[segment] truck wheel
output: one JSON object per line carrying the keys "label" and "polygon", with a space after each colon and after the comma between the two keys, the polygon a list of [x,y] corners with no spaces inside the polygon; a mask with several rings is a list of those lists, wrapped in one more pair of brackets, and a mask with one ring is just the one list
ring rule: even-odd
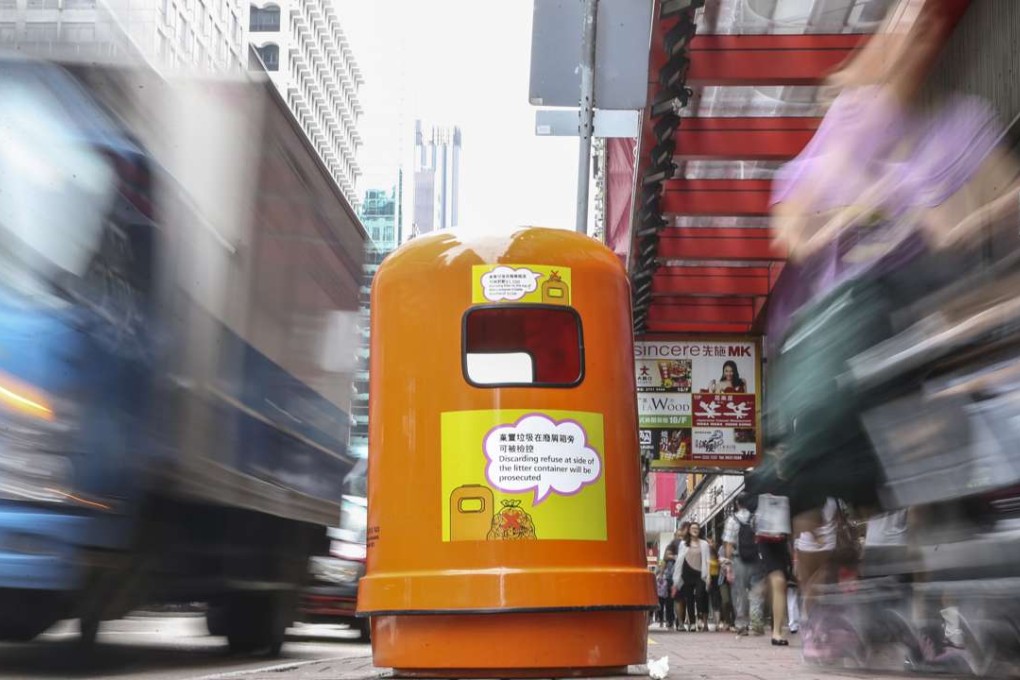
{"label": "truck wheel", "polygon": [[34,639],[50,626],[31,621],[27,622],[7,622],[0,623],[0,641],[19,642],[28,642]]}
{"label": "truck wheel", "polygon": [[362,618],[358,618],[353,628],[359,632],[359,642],[371,642],[371,622],[369,618],[366,617]]}
{"label": "truck wheel", "polygon": [[226,636],[228,628],[227,623],[227,607],[223,605],[209,605],[206,615],[206,622],[209,633],[214,636]]}
{"label": "truck wheel", "polygon": [[80,632],[79,635],[79,644],[86,649],[93,647],[96,642],[100,625],[100,621],[98,617],[90,616],[84,616],[79,621]]}
{"label": "truck wheel", "polygon": [[0,641],[23,642],[31,641],[65,616],[66,612],[57,594],[46,591],[0,590]]}
{"label": "truck wheel", "polygon": [[225,634],[232,652],[242,654],[264,652],[271,657],[278,656],[281,651],[287,628],[290,624],[293,616],[292,597],[283,593],[254,593],[237,596],[227,605]]}

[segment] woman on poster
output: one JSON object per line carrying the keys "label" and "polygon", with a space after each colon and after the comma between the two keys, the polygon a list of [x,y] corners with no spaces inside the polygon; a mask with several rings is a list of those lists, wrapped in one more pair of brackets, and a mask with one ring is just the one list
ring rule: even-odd
{"label": "woman on poster", "polygon": [[729,360],[723,364],[722,374],[719,380],[713,380],[709,388],[709,392],[717,394],[732,393],[746,393],[746,381],[740,377],[738,366],[735,361]]}

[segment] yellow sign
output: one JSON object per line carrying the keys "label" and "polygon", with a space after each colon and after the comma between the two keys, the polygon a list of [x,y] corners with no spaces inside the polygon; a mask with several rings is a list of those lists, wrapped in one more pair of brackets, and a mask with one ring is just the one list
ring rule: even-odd
{"label": "yellow sign", "polygon": [[524,410],[443,412],[441,419],[442,475],[442,527],[443,541],[539,540],[572,540],[603,541],[607,539],[603,415],[585,412]]}
{"label": "yellow sign", "polygon": [[498,303],[502,302],[515,303],[571,305],[571,271],[569,267],[523,264],[500,264],[498,265],[474,265],[472,272],[472,292],[473,304]]}

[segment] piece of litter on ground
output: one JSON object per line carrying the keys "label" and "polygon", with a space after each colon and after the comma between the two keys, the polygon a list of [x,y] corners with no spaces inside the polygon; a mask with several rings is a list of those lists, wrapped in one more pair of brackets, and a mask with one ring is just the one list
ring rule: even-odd
{"label": "piece of litter on ground", "polygon": [[669,668],[669,660],[667,655],[657,660],[650,660],[648,664],[648,675],[654,680],[664,680],[668,676]]}

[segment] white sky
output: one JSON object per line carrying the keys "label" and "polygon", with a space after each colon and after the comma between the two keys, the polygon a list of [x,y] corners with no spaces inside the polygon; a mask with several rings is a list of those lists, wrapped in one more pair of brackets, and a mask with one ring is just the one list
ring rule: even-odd
{"label": "white sky", "polygon": [[[463,133],[461,175],[460,224],[509,228],[524,224],[572,228],[574,221],[578,143],[576,138],[541,138],[534,135],[535,110],[528,102],[532,10],[532,0],[333,0],[366,80],[360,95],[366,112],[358,126],[365,141],[358,158],[363,171],[358,190],[392,187],[402,154],[409,159],[412,150],[414,120],[418,117],[435,124],[460,126]],[[414,180],[405,176],[405,192],[410,190]]]}

